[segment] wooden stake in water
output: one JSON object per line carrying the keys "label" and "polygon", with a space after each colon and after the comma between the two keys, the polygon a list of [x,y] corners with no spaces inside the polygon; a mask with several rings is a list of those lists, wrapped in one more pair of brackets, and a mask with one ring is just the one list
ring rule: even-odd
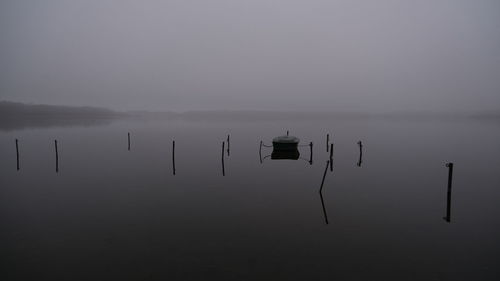
{"label": "wooden stake in water", "polygon": [[287,129],[287,136],[289,136],[289,131]]}
{"label": "wooden stake in water", "polygon": [[56,162],[56,173],[57,173],[59,169],[58,152],[58,144],[56,139],[54,142],[55,146],[55,150]]}
{"label": "wooden stake in water", "polygon": [[15,139],[16,149],[16,154],[17,164],[17,168],[18,172],[20,170],[19,155],[18,140],[19,139]]}
{"label": "wooden stake in water", "polygon": [[225,172],[224,159],[224,146],[225,142],[222,142],[222,152],[221,156],[222,166],[222,175],[225,176]]}
{"label": "wooden stake in water", "polygon": [[447,166],[449,170],[448,177],[447,196],[447,204],[446,217],[443,218],[448,222],[452,221],[451,220],[451,200],[452,184],[453,168],[454,164],[450,162],[446,164],[446,168]]}
{"label": "wooden stake in water", "polygon": [[357,165],[359,167],[361,167],[362,161],[362,151],[363,153],[362,148],[363,146],[361,141],[358,141],[359,148],[360,154],[359,152],[359,157]]}
{"label": "wooden stake in water", "polygon": [[259,156],[260,162],[262,165],[262,157],[261,152],[263,143],[261,139],[259,149]]}
{"label": "wooden stake in water", "polygon": [[313,163],[313,142],[310,142],[310,160],[309,162],[311,166]]}
{"label": "wooden stake in water", "polygon": [[173,175],[177,174],[176,173],[175,160],[175,140],[173,140],[172,145],[172,155],[173,171]]}
{"label": "wooden stake in water", "polygon": [[227,155],[230,156],[230,136],[228,133],[227,140]]}
{"label": "wooden stake in water", "polygon": [[334,143],[330,144],[330,161],[329,159],[330,165],[330,171],[333,172],[333,144]]}
{"label": "wooden stake in water", "polygon": [[131,148],[130,141],[130,132],[128,132],[128,151],[130,151],[130,146]]}

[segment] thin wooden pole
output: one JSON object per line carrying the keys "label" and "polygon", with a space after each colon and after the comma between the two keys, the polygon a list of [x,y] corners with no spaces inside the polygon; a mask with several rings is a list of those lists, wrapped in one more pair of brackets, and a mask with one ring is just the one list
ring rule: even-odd
{"label": "thin wooden pole", "polygon": [[131,144],[130,141],[130,132],[128,132],[128,151],[130,151]]}
{"label": "thin wooden pole", "polygon": [[222,145],[222,151],[221,155],[222,167],[222,175],[225,176],[225,172],[224,159],[224,146],[225,142],[223,140]]}
{"label": "thin wooden pole", "polygon": [[19,172],[20,168],[19,155],[18,140],[19,139],[15,139],[16,149],[17,169]]}
{"label": "thin wooden pole", "polygon": [[446,168],[447,166],[449,171],[448,176],[447,196],[447,205],[446,216],[444,219],[448,222],[452,221],[451,220],[451,200],[452,184],[453,168],[454,164],[450,162],[446,164]]}
{"label": "thin wooden pole", "polygon": [[56,139],[54,142],[55,146],[55,150],[56,162],[56,174],[59,170],[59,166],[58,155],[58,143]]}
{"label": "thin wooden pole", "polygon": [[309,162],[311,166],[313,162],[313,142],[310,142],[310,160]]}
{"label": "thin wooden pole", "polygon": [[358,141],[359,149],[360,153],[359,154],[359,159],[357,165],[359,167],[361,167],[362,159],[362,152],[363,154],[362,148],[363,146],[361,141]]}
{"label": "thin wooden pole", "polygon": [[173,170],[173,175],[177,174],[176,173],[175,158],[175,140],[173,140],[172,145],[172,154]]}
{"label": "thin wooden pole", "polygon": [[230,136],[228,133],[227,140],[227,155],[230,156]]}
{"label": "thin wooden pole", "polygon": [[262,165],[262,157],[261,152],[263,143],[261,139],[259,149],[259,156],[260,162]]}

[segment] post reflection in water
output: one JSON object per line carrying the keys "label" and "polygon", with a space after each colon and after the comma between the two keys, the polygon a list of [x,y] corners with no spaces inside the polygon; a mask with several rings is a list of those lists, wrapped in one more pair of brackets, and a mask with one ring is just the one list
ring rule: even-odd
{"label": "post reflection in water", "polygon": [[325,224],[328,224],[328,218],[327,213],[322,194],[323,187],[325,179],[329,165],[331,165],[331,161],[329,159],[326,163],[326,165],[322,180],[321,185],[319,191],[320,198],[322,206],[325,222]]}

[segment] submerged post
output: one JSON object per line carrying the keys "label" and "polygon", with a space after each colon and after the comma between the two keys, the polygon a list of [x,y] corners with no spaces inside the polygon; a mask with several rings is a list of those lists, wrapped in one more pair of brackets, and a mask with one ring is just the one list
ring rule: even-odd
{"label": "submerged post", "polygon": [[175,162],[175,140],[173,140],[172,145],[172,155],[173,171],[173,175],[177,174],[176,173]]}
{"label": "submerged post", "polygon": [[259,149],[259,156],[260,162],[262,165],[262,158],[261,151],[263,143],[261,139]]}
{"label": "submerged post", "polygon": [[128,151],[130,151],[130,132],[128,132]]}
{"label": "submerged post", "polygon": [[221,155],[222,167],[222,175],[225,176],[225,172],[224,159],[224,140],[222,143],[222,151]]}
{"label": "submerged post", "polygon": [[309,162],[311,166],[313,162],[313,142],[310,142],[310,158]]}
{"label": "submerged post", "polygon": [[359,148],[360,154],[359,152],[359,157],[357,165],[359,167],[361,167],[362,161],[362,152],[363,154],[362,148],[363,146],[361,141],[358,141]]}
{"label": "submerged post", "polygon": [[448,222],[452,221],[451,220],[451,198],[452,182],[453,170],[453,166],[454,164],[450,162],[446,164],[446,168],[447,166],[449,171],[448,176],[447,196],[447,205],[446,216],[444,219]]}
{"label": "submerged post", "polygon": [[229,157],[230,153],[230,136],[228,133],[227,140],[227,154]]}
{"label": "submerged post", "polygon": [[328,153],[329,149],[329,134],[327,134],[326,137],[326,150]]}
{"label": "submerged post", "polygon": [[18,172],[20,170],[19,157],[18,141],[18,139],[15,139],[16,149],[16,154],[17,164],[17,168]]}
{"label": "submerged post", "polygon": [[58,145],[57,140],[54,141],[55,145],[55,149],[56,163],[56,173],[57,173],[59,169],[58,168],[58,162],[59,164],[58,157]]}

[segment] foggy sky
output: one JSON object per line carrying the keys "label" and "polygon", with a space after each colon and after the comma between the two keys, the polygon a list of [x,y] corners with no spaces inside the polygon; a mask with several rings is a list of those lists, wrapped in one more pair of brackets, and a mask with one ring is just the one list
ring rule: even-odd
{"label": "foggy sky", "polygon": [[102,106],[122,110],[205,110],[222,109],[368,111],[468,111],[500,109],[500,1],[496,0],[343,0],[300,0],[184,0],[172,1],[80,0],[1,0],[0,5],[0,100],[53,104]]}

